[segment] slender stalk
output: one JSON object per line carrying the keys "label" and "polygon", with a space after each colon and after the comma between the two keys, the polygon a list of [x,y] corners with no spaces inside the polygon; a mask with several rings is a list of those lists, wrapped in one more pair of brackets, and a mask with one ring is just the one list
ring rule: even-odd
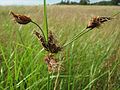
{"label": "slender stalk", "polygon": [[[72,86],[71,83],[73,78],[73,74],[72,74],[72,64],[73,64],[73,49],[74,49],[74,45],[72,45],[71,49],[70,49],[70,58],[69,59],[67,58],[68,60],[67,60],[68,61],[68,75],[70,76],[68,77],[68,90],[71,90],[71,86]],[[69,57],[67,56],[67,57]]]}
{"label": "slender stalk", "polygon": [[72,40],[77,37],[86,30],[86,26],[84,29],[75,36],[72,38]]}
{"label": "slender stalk", "polygon": [[115,14],[110,17],[114,17],[118,15],[119,13],[120,15],[120,12],[119,12]]}
{"label": "slender stalk", "polygon": [[57,90],[57,86],[60,73],[60,71],[61,63],[58,68],[58,73],[55,81],[54,90]]}
{"label": "slender stalk", "polygon": [[44,0],[44,31],[46,42],[47,44],[48,42],[48,27],[47,14],[47,9],[46,0]]}
{"label": "slender stalk", "polygon": [[50,90],[50,75],[48,71],[48,77],[47,86],[47,90]]}
{"label": "slender stalk", "polygon": [[76,40],[80,37],[87,33],[88,32],[92,30],[88,29],[89,30],[85,31],[87,29],[83,29],[83,31],[79,33],[69,42],[63,45],[62,48],[63,48],[70,44]]}
{"label": "slender stalk", "polygon": [[36,22],[32,21],[31,22],[37,26],[40,30],[41,31],[44,38],[46,41],[44,33],[42,29]]}

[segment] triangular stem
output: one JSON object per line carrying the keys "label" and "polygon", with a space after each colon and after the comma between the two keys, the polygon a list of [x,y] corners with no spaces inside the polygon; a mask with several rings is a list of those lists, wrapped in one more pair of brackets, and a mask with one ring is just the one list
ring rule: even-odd
{"label": "triangular stem", "polygon": [[37,26],[40,30],[41,31],[44,38],[46,41],[44,33],[42,29],[36,22],[32,21],[31,22]]}
{"label": "triangular stem", "polygon": [[86,32],[85,30],[87,29],[85,28],[81,31],[83,32],[78,33],[72,40],[62,46],[62,48],[63,48],[70,44],[85,34],[90,31],[92,30],[88,29]]}

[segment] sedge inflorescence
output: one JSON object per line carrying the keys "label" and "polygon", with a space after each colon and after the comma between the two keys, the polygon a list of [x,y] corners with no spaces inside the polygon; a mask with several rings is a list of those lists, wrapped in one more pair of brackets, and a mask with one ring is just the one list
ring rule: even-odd
{"label": "sedge inflorescence", "polygon": [[48,54],[47,57],[46,55],[44,59],[48,67],[48,71],[51,72],[57,72],[59,70],[64,70],[64,69],[60,63],[58,61],[53,54],[49,53],[51,54]]}
{"label": "sedge inflorescence", "polygon": [[26,16],[27,15],[15,14],[15,13],[11,11],[10,13],[13,15],[15,21],[20,24],[27,24],[31,22],[32,21],[30,17]]}
{"label": "sedge inflorescence", "polygon": [[37,37],[40,42],[46,51],[50,53],[44,57],[46,58],[44,58],[44,59],[47,65],[49,73],[50,72],[57,72],[59,70],[59,66],[61,71],[61,66],[59,62],[58,63],[58,59],[56,59],[54,54],[59,52],[59,50],[60,52],[62,48],[58,45],[56,44],[56,40],[53,35],[51,31],[50,31],[48,35],[49,35],[48,38],[48,43],[45,42],[45,38],[39,33],[40,32],[34,31],[34,33]]}
{"label": "sedge inflorescence", "polygon": [[48,67],[48,71],[51,72],[57,72],[58,68],[58,64],[61,68],[61,66],[58,61],[55,57],[55,55],[54,54],[59,52],[60,50],[61,52],[62,47],[59,47],[61,46],[57,44],[57,40],[55,38],[53,33],[52,32],[51,30],[48,34],[48,42],[46,42],[45,37],[45,36],[41,27],[35,22],[33,22],[31,18],[25,15],[17,14],[16,14],[13,12],[11,12],[12,16],[13,16],[15,21],[19,24],[21,24],[25,25],[31,22],[32,23],[38,26],[42,33],[42,36],[40,32],[36,31],[34,31],[34,33],[37,37],[43,47],[48,53],[47,57],[46,55],[44,59]]}
{"label": "sedge inflorescence", "polygon": [[96,16],[92,18],[89,22],[87,26],[87,30],[88,28],[92,29],[98,27],[103,23],[112,19],[111,17],[106,17],[100,16],[102,17],[98,16]]}
{"label": "sedge inflorescence", "polygon": [[46,41],[44,33],[41,27],[35,22],[33,22],[31,18],[25,15],[17,14],[16,14],[12,12],[11,13],[14,18],[14,19],[17,23],[25,25],[31,22],[32,23],[39,27],[39,28],[42,33],[42,36],[40,32],[36,31],[34,31],[34,33],[40,42],[44,49],[45,50],[49,53],[44,57],[44,61],[45,61],[48,67],[48,71],[51,72],[57,72],[59,70],[59,66],[61,70],[63,68],[56,58],[55,55],[56,54],[61,51],[64,47],[70,44],[77,39],[85,34],[91,30],[100,26],[101,26],[101,24],[110,20],[114,18],[110,17],[97,16],[93,17],[89,22],[86,28],[82,30],[84,31],[79,33],[74,37],[73,37],[71,41],[67,43],[62,46],[58,45],[56,38],[54,37],[55,35],[50,31],[48,34],[48,41]]}
{"label": "sedge inflorescence", "polygon": [[41,35],[40,34],[40,33],[36,31],[34,32],[37,37],[41,43],[45,50],[51,53],[59,53],[57,52],[61,51],[62,48],[58,45],[57,46],[56,41],[51,31],[50,31],[48,35],[49,35],[48,38],[48,43],[45,42],[45,38]]}

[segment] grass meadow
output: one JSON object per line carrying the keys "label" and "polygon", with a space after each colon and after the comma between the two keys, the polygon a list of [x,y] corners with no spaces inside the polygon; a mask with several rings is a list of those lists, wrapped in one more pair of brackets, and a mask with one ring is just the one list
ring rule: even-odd
{"label": "grass meadow", "polygon": [[[48,73],[47,65],[44,60],[44,56],[48,53],[43,50],[41,44],[33,33],[34,30],[39,30],[36,26],[31,23],[27,25],[21,25],[17,24],[12,20],[12,16],[8,13],[11,11],[21,14],[29,15],[32,19],[32,20],[36,22],[43,27],[43,6],[8,6],[4,7],[0,6],[0,90],[120,90],[120,15],[117,15],[116,18],[103,24],[98,28],[96,28],[87,33],[63,49],[62,51],[55,55],[61,63],[62,61],[62,66],[64,70],[59,72],[53,73]],[[55,36],[60,44],[61,45],[69,41],[86,26],[91,17],[96,16],[111,16],[116,13],[120,11],[120,7],[114,6],[63,6],[56,5],[50,6],[50,4],[47,8],[48,22],[49,29],[55,34]]]}

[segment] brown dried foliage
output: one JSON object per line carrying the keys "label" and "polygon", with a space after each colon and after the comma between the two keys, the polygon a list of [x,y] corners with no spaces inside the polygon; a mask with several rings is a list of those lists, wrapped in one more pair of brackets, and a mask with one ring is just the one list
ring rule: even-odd
{"label": "brown dried foliage", "polygon": [[98,27],[103,23],[112,19],[111,17],[103,17],[97,16],[96,18],[96,16],[92,18],[89,23],[88,22],[87,28],[94,29],[92,28]]}
{"label": "brown dried foliage", "polygon": [[51,53],[59,53],[57,52],[61,51],[62,48],[58,45],[57,46],[56,41],[52,33],[53,32],[49,32],[48,42],[47,44],[43,36],[41,36],[39,32],[35,31],[35,34],[41,43],[45,50]]}
{"label": "brown dried foliage", "polygon": [[16,14],[12,12],[11,13],[13,16],[15,21],[20,24],[27,24],[32,21],[30,17],[24,15]]}

